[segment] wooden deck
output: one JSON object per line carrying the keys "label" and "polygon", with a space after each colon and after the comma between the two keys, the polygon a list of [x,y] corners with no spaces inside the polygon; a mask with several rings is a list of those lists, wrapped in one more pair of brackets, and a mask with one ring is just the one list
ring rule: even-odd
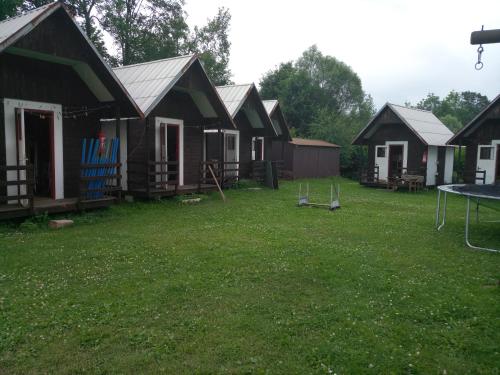
{"label": "wooden deck", "polygon": [[94,200],[80,200],[77,198],[69,198],[56,200],[44,197],[34,197],[33,210],[18,204],[6,204],[0,205],[0,220],[11,219],[36,215],[61,213],[78,211],[82,210],[107,207],[115,203],[116,199],[115,197],[110,197]]}
{"label": "wooden deck", "polygon": [[128,194],[132,195],[138,198],[151,198],[155,197],[158,198],[197,193],[201,193],[213,191],[217,191],[217,186],[213,184],[201,184],[200,186],[197,184],[188,184],[186,185],[178,186],[177,189],[171,185],[164,189],[157,189],[159,188],[149,190],[149,196],[146,189],[134,189],[133,191],[129,191]]}

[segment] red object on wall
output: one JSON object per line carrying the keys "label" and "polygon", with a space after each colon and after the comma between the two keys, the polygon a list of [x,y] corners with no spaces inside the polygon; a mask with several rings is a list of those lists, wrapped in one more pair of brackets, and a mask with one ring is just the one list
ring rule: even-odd
{"label": "red object on wall", "polygon": [[427,150],[425,151],[424,152],[422,160],[422,164],[428,163],[427,162]]}
{"label": "red object on wall", "polygon": [[99,153],[101,154],[105,152],[105,144],[106,138],[105,134],[101,129],[98,134],[99,144]]}

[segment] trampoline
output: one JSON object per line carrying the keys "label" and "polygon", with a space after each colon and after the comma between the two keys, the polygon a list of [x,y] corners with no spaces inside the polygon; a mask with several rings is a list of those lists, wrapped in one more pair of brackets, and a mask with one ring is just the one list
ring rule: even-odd
{"label": "trampoline", "polygon": [[[469,229],[470,219],[470,213],[471,199],[475,200],[476,206],[476,220],[478,220],[479,210],[479,203],[481,199],[492,200],[496,200],[500,201],[500,185],[485,185],[463,184],[454,184],[450,185],[446,185],[438,186],[438,193],[436,213],[436,227],[438,231],[444,227],[446,220],[447,196],[448,193],[465,196],[467,200],[466,208],[465,227],[465,241],[468,246],[473,249],[494,252],[500,252],[500,249],[487,248],[473,245],[470,241]],[[444,193],[444,201],[442,209],[442,221],[440,224],[441,204],[441,194]]]}

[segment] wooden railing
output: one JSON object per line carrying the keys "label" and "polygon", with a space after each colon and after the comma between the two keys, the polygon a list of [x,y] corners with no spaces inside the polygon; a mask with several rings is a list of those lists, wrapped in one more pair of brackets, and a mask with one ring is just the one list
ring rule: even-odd
{"label": "wooden railing", "polygon": [[260,161],[252,161],[251,166],[251,173],[250,177],[254,180],[258,182],[264,182],[266,173],[266,165],[267,161],[263,161],[258,160]]}
{"label": "wooden railing", "polygon": [[362,170],[360,176],[360,183],[379,183],[379,166],[376,165],[372,171],[365,169]]}
{"label": "wooden railing", "polygon": [[200,163],[198,188],[200,189],[202,184],[215,184],[213,177],[208,168],[210,166],[218,182],[221,187],[227,187],[233,185],[239,181],[240,163],[238,162],[220,162],[216,160],[206,161]]}
{"label": "wooden railing", "polygon": [[[0,204],[7,204],[12,205],[12,209],[18,209],[23,207],[33,212],[34,200],[34,172],[33,165],[29,164],[24,166],[18,166],[6,165],[0,166]],[[15,172],[16,174],[15,179],[9,178],[8,172]],[[15,190],[14,195],[8,188],[15,185]],[[17,200],[17,205],[10,203]]]}
{"label": "wooden railing", "polygon": [[275,163],[278,174],[278,178],[280,179],[284,178],[284,170],[285,164],[284,160],[276,160],[272,162]]}
{"label": "wooden railing", "polygon": [[457,175],[457,183],[464,183],[481,184],[485,184],[486,182],[486,170],[463,170],[465,171],[458,172]]}
{"label": "wooden railing", "polygon": [[142,162],[138,162],[128,161],[128,179],[127,181],[129,190],[145,190],[148,195],[153,194],[159,190],[167,190],[169,186],[172,186],[174,192],[177,192],[179,181],[179,161],[148,161],[146,165]]}
{"label": "wooden railing", "polygon": [[122,188],[121,184],[120,163],[100,163],[96,164],[80,164],[80,200],[85,201],[96,200],[108,198],[113,195],[117,195],[120,199]]}

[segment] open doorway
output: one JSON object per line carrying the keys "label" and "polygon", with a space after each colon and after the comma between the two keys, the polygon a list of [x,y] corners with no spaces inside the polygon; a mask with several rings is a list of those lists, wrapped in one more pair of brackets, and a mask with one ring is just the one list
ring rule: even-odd
{"label": "open doorway", "polygon": [[400,176],[402,174],[403,164],[403,155],[404,149],[403,145],[389,145],[389,156],[388,177]]}
{"label": "open doorway", "polygon": [[25,148],[26,162],[33,165],[34,179],[34,185],[33,189],[35,197],[42,197],[55,199],[55,183],[53,133],[53,112],[44,112],[25,110],[24,115]]}
{"label": "open doorway", "polygon": [[167,124],[167,160],[170,162],[177,162],[177,165],[169,165],[169,171],[178,173],[174,174],[168,174],[168,181],[179,180],[179,161],[180,163],[179,154],[179,142],[180,144],[179,135],[179,126],[177,125]]}
{"label": "open doorway", "polygon": [[254,137],[252,141],[253,148],[252,153],[252,160],[257,161],[262,161],[263,159],[263,149],[264,145],[263,138],[261,137]]}

